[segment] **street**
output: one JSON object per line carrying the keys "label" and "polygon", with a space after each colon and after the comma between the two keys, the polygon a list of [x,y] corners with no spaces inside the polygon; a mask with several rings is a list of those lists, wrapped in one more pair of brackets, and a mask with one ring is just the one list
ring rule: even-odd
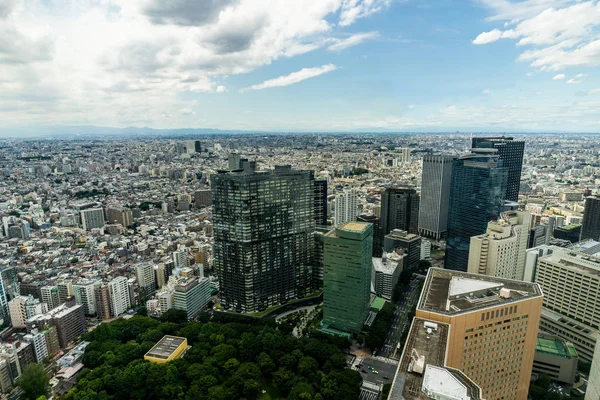
{"label": "street", "polygon": [[[394,319],[392,325],[390,326],[384,347],[381,351],[381,355],[385,357],[389,357],[393,356],[399,340],[404,330],[411,322],[407,320],[407,314],[417,302],[420,294],[418,289],[419,287],[419,282],[421,278],[414,276],[411,280],[409,288],[405,294],[404,298],[395,304]],[[399,353],[395,355],[399,358]]]}

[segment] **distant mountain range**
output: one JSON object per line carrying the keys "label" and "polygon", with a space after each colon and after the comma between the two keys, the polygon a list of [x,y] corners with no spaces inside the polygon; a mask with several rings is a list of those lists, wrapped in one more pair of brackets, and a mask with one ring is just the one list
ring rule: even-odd
{"label": "distant mountain range", "polygon": [[34,127],[0,128],[0,137],[7,138],[30,138],[43,137],[66,138],[113,137],[125,136],[130,137],[142,136],[151,137],[207,135],[218,134],[224,135],[251,134],[296,133],[336,133],[340,134],[375,133],[386,134],[437,133],[495,133],[520,134],[529,133],[548,133],[557,134],[570,132],[558,131],[534,131],[527,132],[521,131],[493,129],[480,127],[462,128],[458,131],[450,129],[414,128],[410,130],[402,130],[376,127],[355,129],[343,132],[336,132],[329,130],[295,131],[226,130],[211,128],[158,129],[146,127],[129,127],[125,128],[105,127],[89,125],[82,125],[78,126],[48,126]]}

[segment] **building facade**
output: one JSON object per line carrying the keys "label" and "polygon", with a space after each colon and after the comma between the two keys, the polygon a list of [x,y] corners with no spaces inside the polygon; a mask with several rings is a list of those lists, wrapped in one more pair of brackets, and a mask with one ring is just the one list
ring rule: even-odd
{"label": "building facade", "polygon": [[210,281],[206,278],[191,277],[178,283],[173,294],[173,308],[187,312],[188,319],[193,319],[200,313],[201,309],[205,307],[211,298],[210,293]]}
{"label": "building facade", "polygon": [[460,271],[467,271],[469,254],[470,238],[485,233],[489,221],[497,219],[503,210],[507,183],[508,169],[503,167],[494,149],[475,149],[477,150],[458,159],[453,161],[453,168],[449,206],[448,232],[447,237],[445,260],[445,268]]}
{"label": "building facade", "polygon": [[600,240],[600,196],[589,196],[585,198],[585,207],[582,225],[581,236],[581,240],[590,239],[596,240],[596,241]]}
{"label": "building facade", "polygon": [[381,219],[382,235],[385,236],[395,229],[400,229],[413,234],[418,234],[418,224],[420,199],[418,194],[415,189],[409,188],[387,188],[382,195],[381,208]]}
{"label": "building facade", "polygon": [[348,189],[350,190],[345,190],[341,193],[336,194],[334,202],[334,215],[335,225],[339,225],[344,224],[348,222],[354,221],[357,215],[358,211],[358,200],[357,191],[354,189]]}
{"label": "building facade", "polygon": [[93,209],[82,210],[80,213],[82,227],[85,231],[89,231],[92,229],[103,228],[105,224],[104,215],[104,210],[101,208],[91,208]]}
{"label": "building facade", "polygon": [[437,240],[444,238],[447,232],[448,214],[449,199],[452,174],[452,163],[455,157],[440,155],[423,155],[421,193],[418,222],[418,231],[421,236],[431,238]]}
{"label": "building facade", "polygon": [[314,179],[312,171],[293,170],[288,166],[279,166],[268,172],[250,172],[222,173],[211,176],[211,184],[213,196],[214,248],[214,265],[219,278],[222,303],[226,308],[242,312],[257,312],[309,294],[311,290],[311,266],[315,225],[314,210]]}
{"label": "building facade", "polygon": [[418,267],[421,256],[421,237],[418,235],[409,233],[405,231],[397,229],[393,229],[389,234],[384,237],[384,252],[389,253],[401,249],[403,253],[407,255],[405,259],[406,264],[403,266],[405,269],[414,270]]}
{"label": "building facade", "polygon": [[350,222],[335,228],[324,237],[324,279],[323,302],[323,323],[326,327],[349,333],[357,333],[361,331],[369,310],[372,262],[372,224],[360,222]]}

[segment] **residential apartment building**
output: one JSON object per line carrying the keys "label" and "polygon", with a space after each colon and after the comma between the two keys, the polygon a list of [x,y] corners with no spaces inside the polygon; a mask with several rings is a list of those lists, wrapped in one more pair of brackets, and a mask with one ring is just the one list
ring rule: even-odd
{"label": "residential apartment building", "polygon": [[403,268],[396,262],[389,259],[387,254],[383,254],[383,258],[378,258],[374,257],[372,260],[372,285],[376,295],[390,301],[393,296],[393,292]]}
{"label": "residential apartment building", "polygon": [[341,225],[355,220],[358,213],[358,197],[356,189],[347,189],[335,195],[334,204],[334,217],[335,225]]}
{"label": "residential apartment building", "polygon": [[104,210],[101,208],[91,208],[93,209],[88,209],[80,211],[80,214],[82,227],[85,231],[89,231],[93,229],[99,228],[103,228],[105,225],[104,214]]}
{"label": "residential apartment building", "polygon": [[112,317],[116,317],[126,312],[131,306],[129,294],[128,282],[127,278],[122,276],[114,278],[107,284],[110,300],[110,311]]}

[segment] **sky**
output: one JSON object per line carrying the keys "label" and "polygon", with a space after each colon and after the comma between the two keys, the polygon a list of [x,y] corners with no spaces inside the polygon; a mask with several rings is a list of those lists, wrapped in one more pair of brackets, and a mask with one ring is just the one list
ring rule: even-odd
{"label": "sky", "polygon": [[0,0],[0,126],[6,128],[76,125],[167,128],[208,128],[277,131],[355,131],[363,129],[453,131],[459,130],[600,132],[600,0],[117,0]]}

